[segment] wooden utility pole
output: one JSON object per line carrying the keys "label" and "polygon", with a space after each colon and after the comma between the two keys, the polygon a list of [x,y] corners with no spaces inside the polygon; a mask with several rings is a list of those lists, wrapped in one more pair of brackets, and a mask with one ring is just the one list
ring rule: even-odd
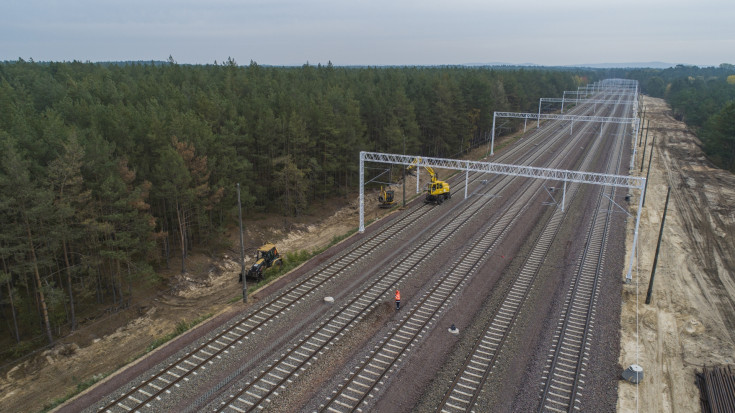
{"label": "wooden utility pole", "polygon": [[645,115],[646,111],[644,106],[643,113],[641,119],[640,126],[641,124],[640,133],[640,137],[641,139],[637,142],[639,142],[638,146],[640,147],[642,142],[643,134],[643,123],[645,120]]}
{"label": "wooden utility pole", "polygon": [[656,138],[655,134],[653,137],[651,150],[649,154],[649,160],[647,173],[645,185],[643,193],[643,199],[641,204],[641,208],[645,206],[645,200],[648,182],[650,174],[650,170],[653,152],[653,148],[655,147],[655,136]]}
{"label": "wooden utility pole", "polygon": [[658,258],[661,244],[665,221],[670,194],[671,187],[669,186],[667,191],[667,195],[661,224],[657,246],[654,259],[652,271],[650,279],[646,299],[646,304],[650,304],[653,289],[653,285],[657,263]]}
{"label": "wooden utility pole", "polygon": [[649,121],[647,119],[646,126],[645,142],[644,144],[642,157],[641,166],[640,172],[642,173],[643,169],[643,165],[645,161],[645,153],[647,146],[648,129],[649,125]]}

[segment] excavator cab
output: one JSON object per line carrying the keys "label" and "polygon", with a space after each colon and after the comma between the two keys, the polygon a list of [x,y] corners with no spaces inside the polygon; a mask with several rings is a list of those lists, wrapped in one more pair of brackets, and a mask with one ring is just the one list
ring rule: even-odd
{"label": "excavator cab", "polygon": [[[451,198],[450,186],[447,182],[439,180],[437,175],[431,167],[423,165],[431,177],[431,181],[427,186],[427,191],[425,201],[427,203],[441,204],[443,201]],[[418,157],[406,168],[407,172],[411,172],[414,168],[418,168],[421,161],[421,157]]]}
{"label": "excavator cab", "polygon": [[394,190],[389,187],[385,189],[381,186],[380,194],[378,198],[380,204],[380,208],[389,208],[395,203],[394,196]]}
{"label": "excavator cab", "polygon": [[441,204],[445,200],[451,199],[451,194],[449,184],[446,182],[437,180],[437,181],[429,183],[427,187],[427,194],[425,200],[426,203],[430,203]]}

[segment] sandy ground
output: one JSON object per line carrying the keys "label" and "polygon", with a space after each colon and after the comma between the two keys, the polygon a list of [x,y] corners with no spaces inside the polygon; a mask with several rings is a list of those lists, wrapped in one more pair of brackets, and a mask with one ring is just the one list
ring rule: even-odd
{"label": "sandy ground", "polygon": [[[712,167],[702,155],[698,141],[681,123],[674,120],[663,100],[644,98],[650,123],[649,148],[654,135],[656,140],[645,208],[642,213],[637,264],[634,268],[634,284],[623,285],[622,339],[620,365],[624,368],[635,362],[644,368],[644,381],[638,386],[620,380],[618,411],[684,412],[699,411],[699,394],[694,382],[694,373],[704,365],[732,364],[735,357],[735,223],[735,176]],[[0,376],[0,412],[39,411],[45,404],[70,392],[80,383],[98,375],[113,372],[141,354],[153,339],[171,332],[178,321],[195,319],[203,314],[216,314],[244,306],[239,302],[229,303],[239,295],[237,254],[236,249],[213,259],[201,256],[192,259],[189,273],[182,275],[173,271],[167,276],[169,289],[143,301],[135,302],[129,311],[85,327],[58,346],[24,362]],[[251,250],[266,241],[276,242],[281,252],[309,250],[326,245],[335,237],[355,228],[358,223],[357,202],[337,202],[316,208],[314,214],[298,219],[263,217],[246,223],[246,247]],[[673,186],[656,275],[652,305],[644,304],[668,185]],[[386,212],[376,208],[377,194],[366,195],[367,221]],[[415,195],[415,180],[409,179],[406,192],[408,197]],[[628,230],[628,246],[632,245],[633,223],[631,219]],[[634,171],[640,171],[640,154]],[[396,193],[400,200],[401,192],[398,186]]]}
{"label": "sandy ground", "polygon": [[[643,102],[650,125],[648,140],[649,149],[654,136],[656,140],[645,204],[642,212],[637,264],[634,268],[632,285],[624,285],[621,320],[622,336],[620,364],[624,369],[635,362],[644,369],[644,380],[637,386],[622,380],[619,387],[618,411],[675,412],[700,412],[699,392],[695,384],[695,372],[707,365],[733,364],[735,357],[735,200],[735,176],[712,166],[701,153],[699,140],[681,122],[675,121],[663,100],[645,97]],[[672,189],[654,281],[651,305],[645,303],[667,191],[669,184]],[[633,219],[628,230],[629,255],[633,237]],[[640,174],[640,154],[633,173]],[[650,149],[643,166],[648,166]]]}
{"label": "sandy ground", "polygon": [[[172,258],[172,270],[162,275],[168,280],[157,293],[135,296],[130,309],[84,326],[72,335],[59,340],[56,346],[24,361],[0,375],[0,412],[38,412],[47,404],[72,392],[80,383],[112,373],[141,356],[153,340],[171,333],[180,321],[190,321],[207,314],[217,315],[227,311],[245,308],[245,304],[236,299],[241,296],[241,286],[237,281],[239,270],[239,237],[234,229],[228,236],[235,246],[215,259],[196,253],[187,262],[188,272],[184,275],[175,266],[179,262]],[[265,242],[275,242],[282,254],[299,251],[312,251],[326,246],[335,238],[357,228],[359,221],[357,199],[340,198],[315,207],[308,215],[297,218],[287,218],[276,216],[264,216],[249,220],[245,224],[246,265],[250,266],[255,248]],[[377,208],[377,192],[366,193],[366,222],[384,215],[390,211]],[[415,195],[415,178],[407,179],[407,199]],[[397,186],[395,195],[400,202],[402,193]]]}

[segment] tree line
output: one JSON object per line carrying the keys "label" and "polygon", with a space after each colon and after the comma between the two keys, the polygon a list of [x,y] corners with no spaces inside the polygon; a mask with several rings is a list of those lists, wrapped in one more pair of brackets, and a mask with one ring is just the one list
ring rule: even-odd
{"label": "tree line", "polygon": [[703,67],[680,65],[666,69],[635,69],[617,75],[639,80],[643,92],[651,96],[663,98],[670,104],[676,118],[684,121],[695,131],[702,142],[703,149],[713,163],[735,173],[735,65],[725,63],[715,67]]}
{"label": "tree line", "polygon": [[104,307],[113,311],[128,306],[135,286],[157,281],[156,270],[173,266],[186,271],[187,255],[195,248],[214,254],[222,242],[222,230],[235,222],[237,211],[235,184],[240,182],[244,214],[273,211],[290,216],[301,214],[324,199],[354,193],[358,182],[359,150],[451,157],[483,141],[490,133],[493,111],[534,111],[539,97],[559,95],[596,78],[596,71],[446,67],[335,67],[331,64],[296,67],[240,66],[231,59],[216,65],[179,65],[172,60],[165,64],[36,63],[22,60],[0,63],[0,302],[5,340],[12,339],[19,347],[40,335],[48,342],[76,327],[81,318]]}

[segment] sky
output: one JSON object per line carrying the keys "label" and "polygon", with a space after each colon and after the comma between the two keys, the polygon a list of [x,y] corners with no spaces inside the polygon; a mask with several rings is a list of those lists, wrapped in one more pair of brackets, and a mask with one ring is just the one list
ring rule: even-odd
{"label": "sky", "polygon": [[335,65],[451,65],[485,63],[534,64],[550,66],[609,63],[660,62],[709,66],[735,62],[735,1],[731,0],[508,0],[422,0],[104,0],[5,0],[0,8],[0,61],[22,59],[40,61],[112,61],[167,60],[170,56],[179,63],[198,64],[221,62],[230,57],[243,66],[253,61],[263,65],[299,65],[331,62]]}

